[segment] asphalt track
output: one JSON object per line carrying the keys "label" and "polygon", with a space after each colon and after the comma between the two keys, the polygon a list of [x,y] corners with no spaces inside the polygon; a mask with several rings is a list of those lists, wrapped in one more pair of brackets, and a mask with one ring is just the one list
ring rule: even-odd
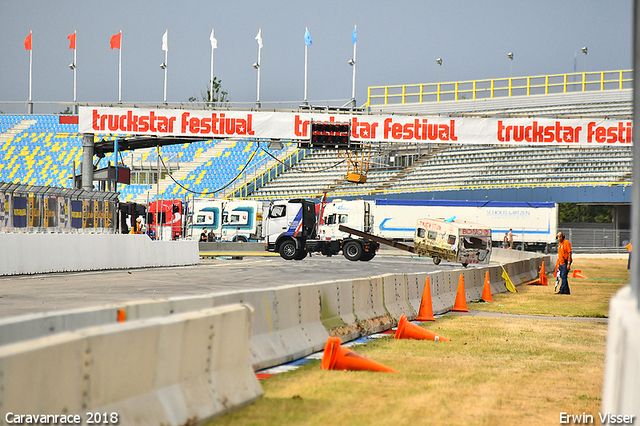
{"label": "asphalt track", "polygon": [[184,267],[137,269],[30,275],[0,278],[0,317],[97,306],[141,300],[160,299],[176,296],[199,295],[238,290],[320,282],[330,280],[362,278],[390,273],[432,272],[440,270],[460,269],[461,265],[443,261],[439,266],[434,265],[430,258],[378,255],[370,262],[351,262],[340,256],[329,257],[313,256],[300,261],[286,261],[278,257],[246,257],[241,260],[223,259],[203,259],[199,265]]}

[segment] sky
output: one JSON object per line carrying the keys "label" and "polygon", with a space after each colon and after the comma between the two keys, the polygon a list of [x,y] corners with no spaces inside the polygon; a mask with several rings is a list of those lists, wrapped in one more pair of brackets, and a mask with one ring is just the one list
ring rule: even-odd
{"label": "sky", "polygon": [[[352,69],[348,62],[353,56],[352,32],[357,24],[356,104],[366,103],[368,86],[380,86],[496,78],[581,72],[631,69],[632,0],[476,0],[359,0],[290,0],[268,1],[231,0],[223,1],[203,0],[105,1],[83,0],[2,0],[0,7],[0,112],[12,102],[23,103],[29,98],[29,52],[25,50],[24,40],[31,30],[33,51],[32,96],[33,102],[73,102],[73,73],[68,66],[74,59],[67,36],[77,30],[77,98],[80,103],[114,103],[118,101],[118,50],[110,50],[109,38],[122,30],[122,102],[162,104],[164,82],[162,36],[168,29],[168,63],[167,102],[175,105],[201,95],[209,86],[211,47],[209,36],[213,27],[218,44],[214,57],[214,73],[231,101],[238,106],[255,104],[257,93],[257,72],[252,66],[258,55],[257,32],[262,28],[260,99],[264,107],[301,103],[304,95],[304,33],[307,26],[313,43],[308,49],[308,101],[315,105],[342,105],[352,97]],[[580,50],[587,46],[587,56]],[[513,52],[513,62],[506,56]],[[442,57],[441,67],[435,62]]]}

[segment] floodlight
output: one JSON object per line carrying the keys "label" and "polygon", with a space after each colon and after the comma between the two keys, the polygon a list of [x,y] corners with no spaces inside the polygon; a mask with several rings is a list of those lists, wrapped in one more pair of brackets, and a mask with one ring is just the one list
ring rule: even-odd
{"label": "floodlight", "polygon": [[584,53],[586,55],[588,51],[587,47],[583,47],[581,50],[583,54]]}
{"label": "floodlight", "polygon": [[354,66],[355,65],[355,61],[352,59],[351,58],[348,62],[348,63],[350,66]]}
{"label": "floodlight", "polygon": [[510,60],[513,60],[514,54],[511,52],[510,51],[507,55]]}
{"label": "floodlight", "polygon": [[256,62],[256,63],[253,64],[253,66],[256,70],[257,69],[260,67],[260,64]]}
{"label": "floodlight", "polygon": [[442,64],[442,58],[437,58],[436,61],[437,64],[441,66]]}
{"label": "floodlight", "polygon": [[167,67],[166,63],[161,63],[160,66],[161,69],[166,69]]}
{"label": "floodlight", "polygon": [[76,68],[76,64],[75,63],[71,63],[70,65],[69,63],[69,67],[72,71],[73,70]]}

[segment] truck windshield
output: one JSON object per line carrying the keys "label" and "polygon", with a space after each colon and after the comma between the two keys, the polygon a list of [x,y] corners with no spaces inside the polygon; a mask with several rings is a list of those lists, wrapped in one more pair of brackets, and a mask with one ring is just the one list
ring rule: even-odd
{"label": "truck windshield", "polygon": [[272,206],[270,211],[269,213],[269,217],[274,218],[282,217],[285,216],[286,210],[286,206],[284,205],[275,205],[273,206]]}

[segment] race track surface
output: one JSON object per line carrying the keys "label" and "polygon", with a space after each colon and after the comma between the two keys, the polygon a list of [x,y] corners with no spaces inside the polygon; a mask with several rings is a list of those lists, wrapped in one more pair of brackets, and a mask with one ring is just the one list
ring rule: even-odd
{"label": "race track surface", "polygon": [[300,261],[286,261],[278,257],[246,257],[242,260],[203,259],[198,266],[47,274],[9,277],[0,277],[0,317],[97,306],[141,300],[162,299],[174,296],[202,295],[212,293],[299,284],[306,284],[334,280],[360,278],[392,273],[432,272],[439,270],[460,269],[462,265],[444,262],[436,267],[429,258],[377,256],[370,262],[351,262],[340,256],[331,257],[313,256]]}

